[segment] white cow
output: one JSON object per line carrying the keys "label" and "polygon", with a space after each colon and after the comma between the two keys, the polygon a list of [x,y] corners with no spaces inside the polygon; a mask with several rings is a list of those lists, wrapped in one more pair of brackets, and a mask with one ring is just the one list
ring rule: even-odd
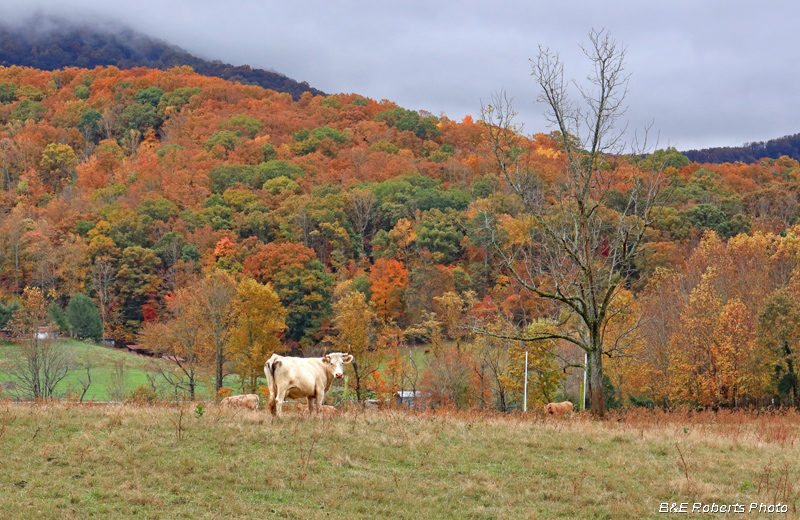
{"label": "white cow", "polygon": [[[321,358],[306,358],[286,357],[273,354],[266,363],[264,368],[270,392],[270,400],[269,407],[272,414],[280,416],[283,402],[286,398],[295,399],[306,398],[308,403],[309,415],[315,410],[319,414],[325,398],[325,393],[330,387],[333,379],[343,378],[343,363],[350,363],[353,359],[353,355],[341,353],[330,353]],[[316,407],[312,406],[316,399]]]}

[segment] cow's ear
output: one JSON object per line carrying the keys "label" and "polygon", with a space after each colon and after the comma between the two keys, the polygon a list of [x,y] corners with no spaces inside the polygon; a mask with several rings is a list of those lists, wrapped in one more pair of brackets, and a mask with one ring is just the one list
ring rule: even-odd
{"label": "cow's ear", "polygon": [[326,354],[326,355],[323,356],[322,361],[325,363],[329,364],[331,363],[330,356]]}
{"label": "cow's ear", "polygon": [[353,358],[354,357],[350,354],[347,354],[343,356],[343,361],[344,363],[348,363],[352,362]]}

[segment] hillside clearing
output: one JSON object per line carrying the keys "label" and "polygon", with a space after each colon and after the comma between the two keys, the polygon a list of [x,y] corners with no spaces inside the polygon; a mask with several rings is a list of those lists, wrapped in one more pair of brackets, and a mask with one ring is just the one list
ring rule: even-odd
{"label": "hillside clearing", "polygon": [[[91,384],[84,399],[101,401],[116,400],[111,394],[116,391],[128,396],[136,387],[149,385],[147,373],[155,364],[166,364],[166,361],[142,356],[118,349],[93,344],[76,340],[59,340],[60,346],[69,352],[76,366],[57,387],[57,396],[80,396],[82,386],[81,381],[86,381],[86,371],[83,367],[88,363],[91,368]],[[11,361],[19,349],[15,343],[0,343],[0,382],[14,380],[4,369],[4,364]],[[200,396],[210,398],[205,389],[201,388]]]}

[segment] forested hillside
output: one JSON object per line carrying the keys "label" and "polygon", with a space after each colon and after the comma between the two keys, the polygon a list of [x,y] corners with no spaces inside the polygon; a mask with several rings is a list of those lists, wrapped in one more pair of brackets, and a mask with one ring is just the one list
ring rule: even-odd
{"label": "forested hillside", "polygon": [[325,95],[322,91],[311,87],[305,82],[299,82],[278,73],[261,69],[254,69],[247,65],[234,66],[218,60],[210,61],[195,56],[180,48],[125,28],[115,32],[48,17],[40,17],[28,21],[22,26],[0,25],[0,66],[18,65],[46,70],[56,70],[67,67],[93,68],[99,66],[115,66],[122,69],[137,67],[146,67],[164,70],[178,66],[190,66],[200,74],[263,87],[290,94],[297,101],[304,91],[317,95]]}
{"label": "forested hillside", "polygon": [[795,134],[761,142],[746,143],[739,147],[720,147],[697,150],[691,150],[683,152],[691,161],[706,163],[715,163],[719,164],[727,162],[732,163],[736,162],[753,163],[764,158],[779,159],[782,155],[800,161],[800,134]]}
{"label": "forested hillside", "polygon": [[[519,407],[525,344],[505,339],[508,331],[553,330],[575,324],[535,298],[504,268],[503,247],[526,241],[525,230],[537,227],[528,208],[544,205],[556,220],[562,210],[549,189],[565,178],[565,158],[552,134],[521,137],[509,152],[530,172],[523,197],[501,176],[486,126],[470,118],[457,122],[351,94],[316,96],[306,92],[295,102],[290,94],[199,75],[187,66],[169,69],[69,68],[50,72],[23,67],[0,67],[0,318],[8,325],[9,309],[35,302],[34,292],[61,310],[79,293],[87,293],[100,309],[106,333],[123,342],[141,342],[160,352],[179,355],[199,373],[236,371],[252,390],[267,354],[326,348],[353,352],[357,359],[353,390],[358,396],[385,395],[399,388],[425,388],[440,402],[461,406]],[[621,356],[606,360],[609,406],[625,403],[736,405],[773,397],[796,400],[796,333],[800,327],[798,262],[798,161],[785,157],[748,164],[698,164],[669,148],[642,160],[635,157],[609,157],[615,171],[597,219],[627,219],[625,198],[640,167],[663,171],[663,184],[643,251],[631,268],[630,281],[615,294],[614,314],[602,334]],[[554,339],[531,350],[532,403],[559,397],[565,362],[582,363],[582,353]],[[424,371],[403,347],[420,341],[431,347],[430,362]],[[477,335],[464,325],[477,322],[497,336]],[[597,257],[604,256],[603,237],[598,237]]]}

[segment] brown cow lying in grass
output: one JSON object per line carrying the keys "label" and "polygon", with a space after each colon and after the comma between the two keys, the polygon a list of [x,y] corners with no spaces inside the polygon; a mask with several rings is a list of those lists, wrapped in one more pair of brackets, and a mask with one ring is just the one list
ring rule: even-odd
{"label": "brown cow lying in grass", "polygon": [[544,406],[545,412],[551,415],[563,415],[573,411],[573,404],[569,401],[565,401],[558,403],[549,403]]}
{"label": "brown cow lying in grass", "polygon": [[[324,415],[329,416],[337,415],[339,413],[338,409],[332,406],[328,405],[322,405],[321,410]],[[294,407],[294,411],[300,414],[304,413],[308,411],[308,407],[306,404],[298,403]]]}
{"label": "brown cow lying in grass", "polygon": [[259,396],[256,394],[247,394],[243,395],[230,396],[223,399],[220,403],[222,407],[239,408],[239,407],[254,410],[258,410],[259,406]]}

